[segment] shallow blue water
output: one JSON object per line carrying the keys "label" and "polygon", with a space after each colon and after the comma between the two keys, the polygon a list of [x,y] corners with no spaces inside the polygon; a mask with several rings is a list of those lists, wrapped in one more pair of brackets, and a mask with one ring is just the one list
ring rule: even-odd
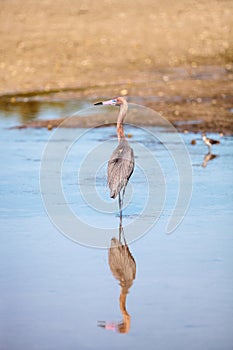
{"label": "shallow blue water", "polygon": [[[166,229],[177,194],[177,179],[172,162],[168,161],[167,152],[164,146],[147,138],[138,130],[128,127],[126,131],[134,136],[129,141],[132,147],[139,141],[154,154],[162,169],[166,180],[166,200],[158,220],[150,231],[128,246],[136,261],[137,267],[136,279],[127,297],[127,310],[131,317],[131,326],[128,334],[121,334],[97,327],[98,321],[120,321],[122,317],[119,307],[120,287],[112,275],[108,265],[108,254],[106,249],[89,248],[73,242],[58,231],[49,219],[42,202],[39,178],[42,155],[45,147],[52,134],[45,129],[8,130],[6,126],[14,125],[18,120],[17,115],[8,115],[8,119],[1,117],[1,215],[0,276],[1,292],[0,349],[131,349],[209,349],[232,349],[233,302],[232,297],[233,277],[232,193],[233,157],[231,137],[221,137],[221,143],[212,150],[218,157],[209,161],[206,167],[202,166],[204,157],[207,151],[199,136],[192,133],[181,135],[190,154],[193,171],[193,193],[189,208],[182,222],[172,234],[166,235]],[[118,226],[117,202],[111,214],[95,211],[83,203],[77,189],[77,177],[75,172],[86,151],[110,137],[109,149],[105,152],[111,154],[115,140],[111,138],[115,128],[99,128],[87,134],[87,139],[77,144],[70,150],[64,163],[63,184],[65,195],[73,210],[85,220],[99,227],[111,228]],[[137,167],[130,181],[133,190],[132,199],[124,212],[125,235],[131,238],[130,223],[141,212],[145,198],[145,178],[141,169]],[[102,199],[111,205],[106,184],[104,163],[97,172],[96,185],[97,191]],[[72,131],[63,129],[63,140]],[[92,184],[88,174],[85,190]],[[191,139],[198,139],[195,147],[190,144]],[[136,162],[140,163],[140,154],[135,152]],[[77,129],[77,134],[84,131]]]}

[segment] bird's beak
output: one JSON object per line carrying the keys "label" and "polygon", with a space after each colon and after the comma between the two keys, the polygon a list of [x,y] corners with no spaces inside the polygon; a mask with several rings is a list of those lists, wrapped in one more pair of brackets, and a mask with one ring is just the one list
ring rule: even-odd
{"label": "bird's beak", "polygon": [[116,101],[117,103],[116,99],[113,99],[105,101],[101,102],[97,102],[93,104],[95,105],[116,105]]}
{"label": "bird's beak", "polygon": [[97,102],[95,103],[93,104],[95,105],[103,105],[103,102]]}

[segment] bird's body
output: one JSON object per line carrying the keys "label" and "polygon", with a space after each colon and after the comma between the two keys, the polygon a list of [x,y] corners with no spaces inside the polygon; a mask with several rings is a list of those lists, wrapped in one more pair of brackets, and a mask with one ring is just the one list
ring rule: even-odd
{"label": "bird's body", "polygon": [[207,137],[205,133],[203,133],[202,136],[203,141],[208,147],[209,152],[211,152],[211,149],[212,145],[216,144],[220,144],[220,141],[212,139]]}
{"label": "bird's body", "polygon": [[134,169],[134,154],[132,149],[128,144],[127,140],[121,139],[117,147],[112,154],[110,159],[108,163],[108,185],[110,190],[110,194],[111,198],[116,198],[119,194],[122,189],[124,190],[132,173]]}
{"label": "bird's body", "polygon": [[111,198],[119,197],[120,214],[122,214],[122,207],[121,190],[123,198],[125,190],[129,179],[133,172],[134,168],[134,154],[132,149],[126,139],[123,126],[124,119],[127,113],[128,107],[127,101],[123,97],[119,97],[112,100],[101,102],[94,103],[97,105],[101,104],[106,105],[113,105],[121,107],[119,113],[117,120],[117,126],[118,146],[113,152],[108,163],[108,185],[110,190],[110,194]]}

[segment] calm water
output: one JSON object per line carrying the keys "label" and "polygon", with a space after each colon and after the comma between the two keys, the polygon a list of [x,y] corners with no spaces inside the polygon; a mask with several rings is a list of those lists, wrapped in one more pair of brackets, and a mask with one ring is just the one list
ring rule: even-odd
{"label": "calm water", "polygon": [[[126,308],[130,318],[130,331],[124,334],[98,327],[99,321],[115,324],[122,322],[123,317],[119,305],[120,287],[118,281],[113,277],[108,264],[108,251],[77,244],[60,233],[49,219],[42,202],[39,179],[41,161],[44,149],[52,133],[44,129],[33,129],[11,130],[7,128],[29,118],[32,112],[25,113],[26,103],[23,110],[15,107],[2,110],[0,115],[1,171],[1,211],[0,278],[1,290],[0,349],[8,350],[21,349],[102,349],[198,349],[224,350],[232,349],[233,303],[232,295],[233,259],[232,211],[233,141],[232,137],[221,137],[221,144],[213,149],[213,153],[218,156],[202,166],[207,151],[199,136],[190,133],[181,135],[190,154],[193,171],[193,193],[189,208],[182,222],[172,234],[166,235],[166,229],[177,194],[177,177],[163,144],[150,142],[144,133],[132,127],[127,127],[127,132],[133,136],[128,140],[135,149],[138,141],[153,153],[165,173],[166,189],[165,203],[158,220],[149,232],[128,246],[136,262],[136,277],[127,295]],[[82,159],[82,154],[114,135],[115,129],[111,127],[94,129],[71,150],[64,163],[63,184],[65,195],[74,212],[79,214],[84,221],[97,228],[104,226],[107,231],[118,226],[117,202],[110,215],[89,208],[77,191],[77,175],[74,171]],[[130,182],[134,190],[131,203],[125,208],[123,221],[126,237],[134,237],[130,229],[130,221],[140,215],[145,197],[145,175],[138,166]],[[72,102],[70,105],[38,105],[34,118],[58,117],[76,109]],[[96,190],[106,203],[111,206],[106,185],[105,164],[99,168],[96,177]],[[55,149],[74,131],[64,129],[54,145]],[[115,141],[113,137],[106,155],[113,150]],[[86,180],[85,189],[92,185],[88,174]],[[198,139],[195,147],[190,144],[191,139]],[[140,161],[140,152],[136,153],[136,163]],[[158,190],[158,202],[162,194]],[[76,130],[77,135],[85,130]],[[177,144],[170,144],[175,149]]]}

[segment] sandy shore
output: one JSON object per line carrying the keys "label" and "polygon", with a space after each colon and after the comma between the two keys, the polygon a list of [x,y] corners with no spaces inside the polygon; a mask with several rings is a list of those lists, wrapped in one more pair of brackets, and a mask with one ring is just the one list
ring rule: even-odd
{"label": "sandy shore", "polygon": [[[90,1],[56,1],[46,0],[38,2],[30,0],[6,0],[1,4],[0,21],[1,54],[0,63],[0,99],[3,109],[5,104],[36,99],[49,100],[58,99],[83,98],[92,100],[119,95],[127,95],[130,102],[134,102],[146,105],[160,112],[181,130],[190,128],[194,131],[207,130],[223,132],[233,135],[232,116],[233,96],[233,75],[232,54],[233,50],[231,30],[232,26],[233,3],[228,1],[202,1],[178,0],[171,7],[169,1],[160,2],[156,0],[120,1],[112,0]],[[189,122],[199,120],[198,125]],[[143,121],[150,124],[154,121]]]}

